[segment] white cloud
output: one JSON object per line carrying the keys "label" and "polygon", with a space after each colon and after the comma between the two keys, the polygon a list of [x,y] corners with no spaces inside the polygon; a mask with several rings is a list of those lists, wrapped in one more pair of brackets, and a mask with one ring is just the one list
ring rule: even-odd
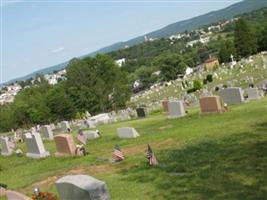
{"label": "white cloud", "polygon": [[59,47],[50,51],[52,53],[58,53],[64,51],[65,48],[63,47]]}

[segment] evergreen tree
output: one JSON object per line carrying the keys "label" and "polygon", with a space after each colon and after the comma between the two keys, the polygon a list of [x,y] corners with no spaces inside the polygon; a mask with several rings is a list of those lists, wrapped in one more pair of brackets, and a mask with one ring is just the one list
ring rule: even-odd
{"label": "evergreen tree", "polygon": [[220,63],[224,63],[232,61],[231,60],[231,56],[232,54],[235,58],[236,56],[236,50],[234,44],[231,40],[221,41],[221,46],[219,52],[219,57]]}
{"label": "evergreen tree", "polygon": [[262,32],[261,37],[261,39],[259,41],[259,50],[262,51],[267,51],[267,27],[266,25]]}
{"label": "evergreen tree", "polygon": [[253,34],[248,25],[246,21],[242,18],[238,20],[235,25],[234,40],[237,53],[238,57],[246,57],[255,53],[256,53],[257,49],[257,43],[256,39],[253,35]]}

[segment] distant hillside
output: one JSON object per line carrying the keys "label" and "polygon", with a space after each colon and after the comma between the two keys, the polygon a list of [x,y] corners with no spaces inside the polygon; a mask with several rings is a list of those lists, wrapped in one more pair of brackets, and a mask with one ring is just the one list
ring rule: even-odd
{"label": "distant hillside", "polygon": [[[65,68],[67,66],[68,62],[66,62],[56,65],[46,68],[38,70],[32,73],[22,77],[11,80],[5,83],[6,84],[12,83],[18,81],[24,81],[34,77],[38,74],[42,74],[44,75],[52,72],[61,70]],[[0,85],[1,87],[1,83]]]}
{"label": "distant hillside", "polygon": [[223,9],[216,11],[210,12],[206,14],[186,20],[174,23],[160,29],[127,41],[123,42],[116,43],[110,46],[105,47],[99,50],[88,55],[99,53],[104,53],[112,51],[117,50],[126,46],[131,46],[140,43],[144,42],[144,36],[147,36],[149,38],[157,38],[168,37],[175,34],[183,32],[187,30],[190,31],[196,29],[205,25],[208,25],[217,22],[221,20],[225,20],[230,19],[238,15],[265,7],[267,7],[267,0],[244,0],[244,1],[237,3]]}
{"label": "distant hillside", "polygon": [[[168,37],[175,34],[183,32],[186,30],[190,31],[203,26],[218,22],[218,21],[223,20],[231,19],[235,16],[265,7],[267,7],[267,0],[244,0],[244,1],[234,4],[226,8],[216,11],[210,12],[206,14],[186,20],[174,23],[155,31],[145,34],[149,38],[157,38]],[[108,46],[86,55],[81,57],[92,56],[98,53],[105,53],[117,50],[123,48],[127,45],[128,46],[132,46],[144,42],[144,35],[132,39],[125,42],[119,42],[112,45]],[[65,68],[68,63],[67,62],[47,68],[39,70],[30,74],[26,76],[6,82],[9,83],[21,80],[26,80],[33,77],[37,74],[46,74],[58,70]]]}

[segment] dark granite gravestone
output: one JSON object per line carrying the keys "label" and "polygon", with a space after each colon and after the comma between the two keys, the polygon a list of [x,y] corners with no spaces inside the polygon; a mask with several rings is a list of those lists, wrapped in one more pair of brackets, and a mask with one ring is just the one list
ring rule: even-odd
{"label": "dark granite gravestone", "polygon": [[142,118],[146,117],[146,113],[144,108],[140,107],[141,108],[137,108],[136,110],[138,118]]}

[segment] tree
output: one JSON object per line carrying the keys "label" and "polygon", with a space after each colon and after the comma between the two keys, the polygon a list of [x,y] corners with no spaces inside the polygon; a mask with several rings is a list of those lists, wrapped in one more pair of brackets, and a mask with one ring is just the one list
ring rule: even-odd
{"label": "tree", "polygon": [[266,51],[267,49],[267,24],[264,29],[262,31],[261,35],[261,39],[259,41],[259,47],[260,51]]}
{"label": "tree", "polygon": [[64,86],[63,84],[59,84],[55,86],[47,93],[46,98],[46,104],[50,110],[50,112],[52,120],[61,120],[59,121],[65,120],[69,120],[75,117],[76,110],[73,104],[67,96],[67,95],[65,92]]}
{"label": "tree", "polygon": [[130,89],[128,85],[127,79],[127,75],[121,71],[121,70],[108,55],[98,55],[94,57],[89,57],[82,59],[75,59],[71,61],[67,67],[66,82],[66,91],[68,96],[71,100],[79,112],[89,111],[90,113],[105,112],[110,110],[114,107],[125,105],[130,96]]}
{"label": "tree", "polygon": [[200,90],[202,87],[202,85],[200,81],[196,80],[194,80],[193,83],[193,87],[195,91]]}
{"label": "tree", "polygon": [[156,60],[157,65],[159,65],[159,66],[163,80],[167,81],[176,79],[178,74],[184,74],[186,69],[186,65],[183,61],[182,57],[180,55],[176,54],[172,53],[174,54],[164,54],[158,57]]}
{"label": "tree", "polygon": [[238,56],[241,57],[246,57],[257,52],[257,41],[247,23],[243,18],[241,18],[236,22],[235,27],[234,38],[235,46],[237,53]]}
{"label": "tree", "polygon": [[16,128],[17,126],[16,121],[14,115],[14,110],[11,105],[1,105],[0,108],[0,131],[7,132],[5,131],[9,131],[13,128]]}
{"label": "tree", "polygon": [[152,67],[141,66],[138,70],[136,70],[137,79],[141,81],[144,87],[147,88],[151,86],[155,81],[156,83],[157,77],[152,73],[156,70]]}
{"label": "tree", "polygon": [[220,63],[226,63],[231,61],[231,56],[232,54],[235,58],[236,56],[236,50],[234,44],[231,40],[225,40],[227,41],[222,41],[220,46],[219,57]]}

